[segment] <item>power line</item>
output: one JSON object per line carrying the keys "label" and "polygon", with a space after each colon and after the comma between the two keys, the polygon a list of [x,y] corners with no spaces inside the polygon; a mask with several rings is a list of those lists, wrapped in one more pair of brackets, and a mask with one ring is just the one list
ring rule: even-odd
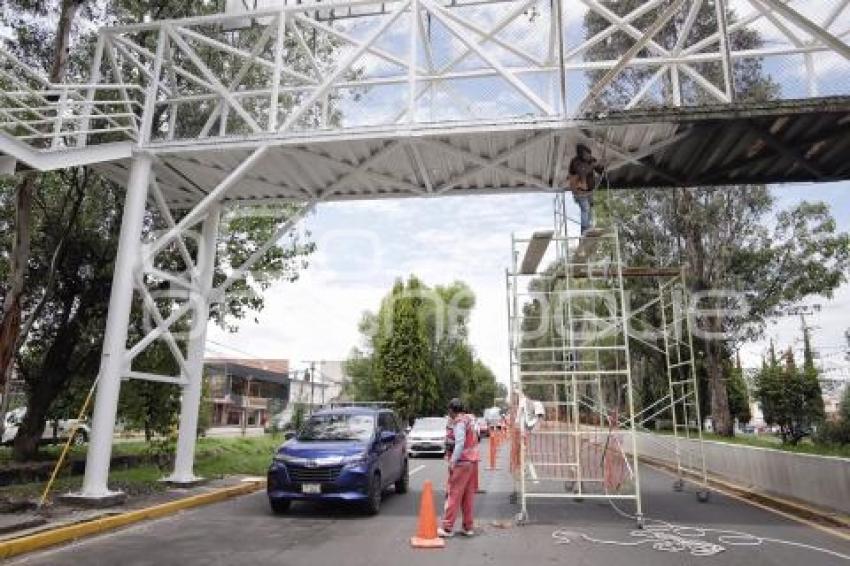
{"label": "power line", "polygon": [[245,355],[256,360],[269,359],[261,356],[259,356],[254,354],[226,344],[221,343],[211,339],[207,339],[207,343],[210,343],[226,349],[228,349]]}

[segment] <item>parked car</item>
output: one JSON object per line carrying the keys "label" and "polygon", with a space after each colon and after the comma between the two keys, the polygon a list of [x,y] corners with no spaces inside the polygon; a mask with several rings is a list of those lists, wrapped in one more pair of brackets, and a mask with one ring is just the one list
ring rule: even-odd
{"label": "parked car", "polygon": [[488,437],[489,435],[490,429],[486,419],[483,417],[481,417],[476,420],[476,427],[480,438]]}
{"label": "parked car", "polygon": [[416,419],[408,435],[407,442],[407,452],[410,457],[426,454],[444,455],[446,451],[446,444],[448,420],[446,417],[425,417]]}
{"label": "parked car", "polygon": [[383,491],[392,484],[398,494],[408,491],[408,462],[405,446],[405,438],[396,415],[389,409],[366,407],[347,407],[321,410],[311,416],[294,438],[284,442],[278,450],[268,471],[267,493],[272,511],[283,514],[290,506],[292,501],[311,501],[354,502],[362,504],[370,515],[379,513]]}
{"label": "parked car", "polygon": [[[69,437],[74,428],[74,424],[79,422],[75,419],[60,419],[46,421],[42,436],[42,442],[46,443],[65,442]],[[20,426],[27,411],[27,407],[20,407],[6,413],[4,430],[2,437],[2,444],[11,444],[17,435]],[[90,434],[90,428],[84,423],[79,423],[72,443],[78,445],[86,444]]]}

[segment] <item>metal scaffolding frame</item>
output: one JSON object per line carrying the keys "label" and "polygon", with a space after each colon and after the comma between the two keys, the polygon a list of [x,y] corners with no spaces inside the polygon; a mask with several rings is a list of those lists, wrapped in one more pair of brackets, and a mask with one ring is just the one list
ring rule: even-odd
{"label": "metal scaffolding frame", "polygon": [[[638,431],[651,432],[645,425],[662,417],[669,418],[671,432],[669,442],[658,435],[642,435],[640,439],[650,442],[672,453],[675,463],[677,478],[673,486],[677,491],[683,488],[685,478],[690,477],[699,483],[697,497],[700,502],[708,501],[709,493],[707,471],[703,443],[703,427],[693,339],[694,315],[685,278],[685,269],[657,271],[657,295],[638,306],[631,300],[632,331],[630,338],[639,342],[663,358],[667,385],[667,393],[640,410],[636,415]],[[658,320],[656,325],[650,320],[653,316]]]}
{"label": "metal scaffolding frame", "polygon": [[[511,373],[511,391],[518,403],[517,417],[520,442],[516,479],[520,521],[528,518],[528,500],[556,498],[634,500],[638,525],[643,524],[635,415],[629,351],[629,321],[617,230],[598,230],[580,237],[569,234],[564,192],[555,197],[555,231],[537,232],[530,238],[512,237],[512,267],[507,271]],[[555,243],[555,262],[542,268],[541,261],[550,243]],[[603,277],[592,277],[594,270],[606,273]]]}
{"label": "metal scaffolding frame", "polygon": [[[529,238],[512,237],[512,267],[506,271],[511,385],[518,429],[515,471],[515,490],[520,507],[519,521],[528,519],[528,501],[537,498],[620,499],[635,501],[637,524],[642,525],[639,461],[639,445],[644,442],[659,442],[673,451],[678,477],[673,489],[681,490],[687,475],[699,480],[698,500],[707,501],[708,491],[692,333],[692,321],[684,272],[681,268],[633,268],[622,265],[618,228],[592,230],[584,236],[571,236],[566,211],[566,192],[559,192],[554,198],[554,230],[538,231]],[[629,341],[636,339],[664,358],[668,394],[637,411]],[[624,281],[628,273],[657,279],[657,295],[637,306],[625,292]],[[673,425],[670,443],[644,433],[646,423],[668,415]],[[630,481],[620,481],[618,492],[611,492],[611,459],[621,459]],[[542,262],[550,243],[554,243],[554,261],[544,266]],[[660,320],[657,325],[649,322],[650,314]],[[544,410],[533,410],[535,400]]]}

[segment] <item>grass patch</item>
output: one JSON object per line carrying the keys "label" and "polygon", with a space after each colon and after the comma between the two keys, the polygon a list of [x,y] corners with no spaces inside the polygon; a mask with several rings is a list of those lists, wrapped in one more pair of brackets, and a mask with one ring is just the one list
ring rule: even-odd
{"label": "grass patch", "polygon": [[740,435],[729,438],[713,434],[704,434],[704,438],[707,440],[774,449],[788,452],[806,454],[844,457],[850,459],[850,445],[827,445],[814,443],[808,438],[804,439],[796,445],[783,444],[780,438],[772,436],[762,436]]}
{"label": "grass patch", "polygon": [[195,470],[197,474],[206,477],[217,477],[234,474],[260,475],[264,476],[268,468],[274,453],[283,441],[282,435],[265,435],[259,437],[237,438],[208,438],[200,439],[197,446],[195,456]]}
{"label": "grass patch", "polygon": [[[195,457],[195,473],[203,477],[214,478],[240,474],[264,476],[276,449],[283,441],[282,435],[265,435],[256,437],[238,438],[202,438],[197,441]],[[168,487],[158,480],[167,475],[168,470],[162,470],[152,464],[148,464],[127,469],[114,470],[110,472],[109,485],[111,489],[119,489],[130,495],[146,494],[164,490]],[[45,485],[45,481],[7,486],[2,488],[2,495],[6,497],[34,499],[40,497]],[[71,476],[65,475],[58,477],[51,491],[51,496],[80,489],[82,482],[82,476]],[[144,452],[148,446],[143,442],[118,444],[113,449],[113,454],[138,454]],[[59,452],[52,446],[49,452],[45,449],[45,454],[52,454],[55,460]],[[86,447],[75,448],[74,452],[84,456]]]}
{"label": "grass patch", "polygon": [[[755,436],[751,435],[737,435],[732,438],[704,432],[702,437],[706,440],[771,449],[795,453],[850,458],[850,445],[831,445],[817,444],[808,438],[804,439],[796,445],[783,444],[780,438],[772,435]],[[651,431],[658,433],[672,436],[671,431]]]}

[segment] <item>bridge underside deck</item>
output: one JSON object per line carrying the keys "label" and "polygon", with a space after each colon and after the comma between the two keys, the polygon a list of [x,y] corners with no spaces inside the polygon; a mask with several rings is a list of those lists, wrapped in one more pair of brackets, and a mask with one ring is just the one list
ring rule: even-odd
{"label": "bridge underside deck", "polygon": [[[367,132],[346,138],[344,134],[276,139],[245,139],[206,145],[173,144],[151,148],[157,155],[155,168],[158,182],[172,207],[190,207],[204,197],[257,148],[269,146],[264,156],[227,195],[226,201],[323,201],[539,191],[560,187],[565,183],[567,166],[578,142],[590,143],[596,156],[608,165],[610,184],[614,189],[842,180],[850,177],[850,97],[728,108],[622,112],[575,123],[515,123]],[[126,184],[130,160],[100,164],[95,166],[120,184]]]}
{"label": "bridge underside deck", "polygon": [[[625,111],[574,122],[518,122],[368,131],[350,135],[313,133],[303,137],[241,139],[204,144],[174,142],[149,148],[156,156],[156,179],[172,207],[191,207],[211,191],[257,148],[268,147],[265,154],[227,195],[226,201],[256,202],[317,200],[326,202],[343,200],[544,191],[565,185],[567,165],[577,143],[587,143],[608,167],[610,184],[614,189],[843,180],[850,177],[850,97],[681,110]],[[119,183],[126,184],[130,160],[99,164],[94,166]]]}

